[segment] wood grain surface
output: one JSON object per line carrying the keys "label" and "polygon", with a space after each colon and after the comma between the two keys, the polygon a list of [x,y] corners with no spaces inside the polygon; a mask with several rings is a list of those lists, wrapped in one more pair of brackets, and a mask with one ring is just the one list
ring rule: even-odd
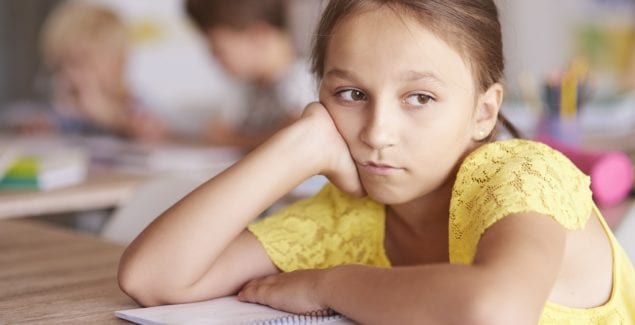
{"label": "wood grain surface", "polygon": [[0,324],[127,324],[113,315],[115,310],[138,307],[137,305],[118,288],[116,280],[117,263],[125,247],[99,240],[90,236],[34,221],[21,220],[0,220]]}

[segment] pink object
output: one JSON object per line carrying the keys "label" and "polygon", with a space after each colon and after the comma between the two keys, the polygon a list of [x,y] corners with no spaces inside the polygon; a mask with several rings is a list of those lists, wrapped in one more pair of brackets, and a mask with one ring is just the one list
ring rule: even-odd
{"label": "pink object", "polygon": [[541,135],[535,139],[544,143],[561,152],[571,160],[581,171],[590,176],[591,180],[591,188],[595,200],[599,205],[608,206],[619,203],[627,197],[633,185],[633,166],[631,160],[625,153],[618,151],[587,151],[568,145],[548,136]]}

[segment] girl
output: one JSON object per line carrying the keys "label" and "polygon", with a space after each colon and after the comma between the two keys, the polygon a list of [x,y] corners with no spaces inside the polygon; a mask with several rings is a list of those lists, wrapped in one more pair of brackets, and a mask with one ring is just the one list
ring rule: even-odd
{"label": "girl", "polygon": [[[360,323],[556,324],[635,323],[635,272],[590,198],[589,181],[568,159],[544,145],[519,139],[491,142],[504,92],[500,83],[503,67],[501,35],[495,4],[490,0],[332,0],[323,14],[313,52],[313,67],[320,80],[320,103],[309,104],[300,120],[281,131],[241,161],[188,195],[158,218],[130,245],[121,260],[119,282],[124,291],[143,305],[189,302],[238,293],[241,299],[297,313],[334,310]],[[322,173],[332,181],[320,193],[248,226],[257,215],[307,177]]]}

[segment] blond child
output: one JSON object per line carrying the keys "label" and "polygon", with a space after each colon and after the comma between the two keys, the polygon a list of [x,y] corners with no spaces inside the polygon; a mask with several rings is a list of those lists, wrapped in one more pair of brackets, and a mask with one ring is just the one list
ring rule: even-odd
{"label": "blond child", "polygon": [[299,55],[295,48],[286,17],[288,0],[187,0],[185,4],[186,12],[204,36],[215,58],[231,76],[244,83],[247,89],[246,111],[235,114],[240,117],[234,122],[219,116],[209,125],[208,141],[214,144],[225,145],[237,145],[250,150],[261,143],[274,133],[298,118],[306,105],[317,99],[315,83],[306,60]]}
{"label": "blond child", "polygon": [[52,74],[52,99],[56,114],[56,128],[63,132],[94,133],[111,133],[132,138],[156,139],[164,136],[166,132],[161,122],[141,107],[129,92],[125,79],[126,58],[129,39],[125,25],[117,15],[109,9],[93,3],[74,1],[66,1],[55,8],[43,24],[41,35],[41,48],[44,61]]}
{"label": "blond child", "polygon": [[[309,105],[300,120],[279,132],[231,168],[199,187],[159,217],[128,247],[121,260],[119,276],[120,287],[143,306],[196,301],[237,293],[240,299],[296,313],[333,310],[363,324],[625,324],[635,322],[635,271],[590,197],[589,179],[561,154],[542,144],[520,139],[496,141],[489,136],[498,123],[503,93],[501,82],[503,67],[501,33],[496,5],[490,0],[330,0],[316,34],[312,67],[320,79],[320,102]],[[300,201],[262,220],[254,221],[257,215],[307,177],[324,173],[332,182],[313,198]]]}

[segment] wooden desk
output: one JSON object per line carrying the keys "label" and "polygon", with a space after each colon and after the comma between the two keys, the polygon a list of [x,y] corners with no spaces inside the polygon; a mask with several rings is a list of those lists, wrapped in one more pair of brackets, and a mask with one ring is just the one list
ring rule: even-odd
{"label": "wooden desk", "polygon": [[125,247],[104,242],[89,236],[33,221],[21,220],[0,220],[0,324],[29,323],[60,324],[128,324],[114,317],[114,310],[138,307],[135,303],[118,289],[116,279],[116,272],[119,258]]}
{"label": "wooden desk", "polygon": [[0,219],[62,213],[75,212],[116,207],[132,196],[135,190],[145,178],[139,175],[127,175],[122,173],[102,172],[91,174],[86,182],[75,186],[49,191],[0,191]]}

